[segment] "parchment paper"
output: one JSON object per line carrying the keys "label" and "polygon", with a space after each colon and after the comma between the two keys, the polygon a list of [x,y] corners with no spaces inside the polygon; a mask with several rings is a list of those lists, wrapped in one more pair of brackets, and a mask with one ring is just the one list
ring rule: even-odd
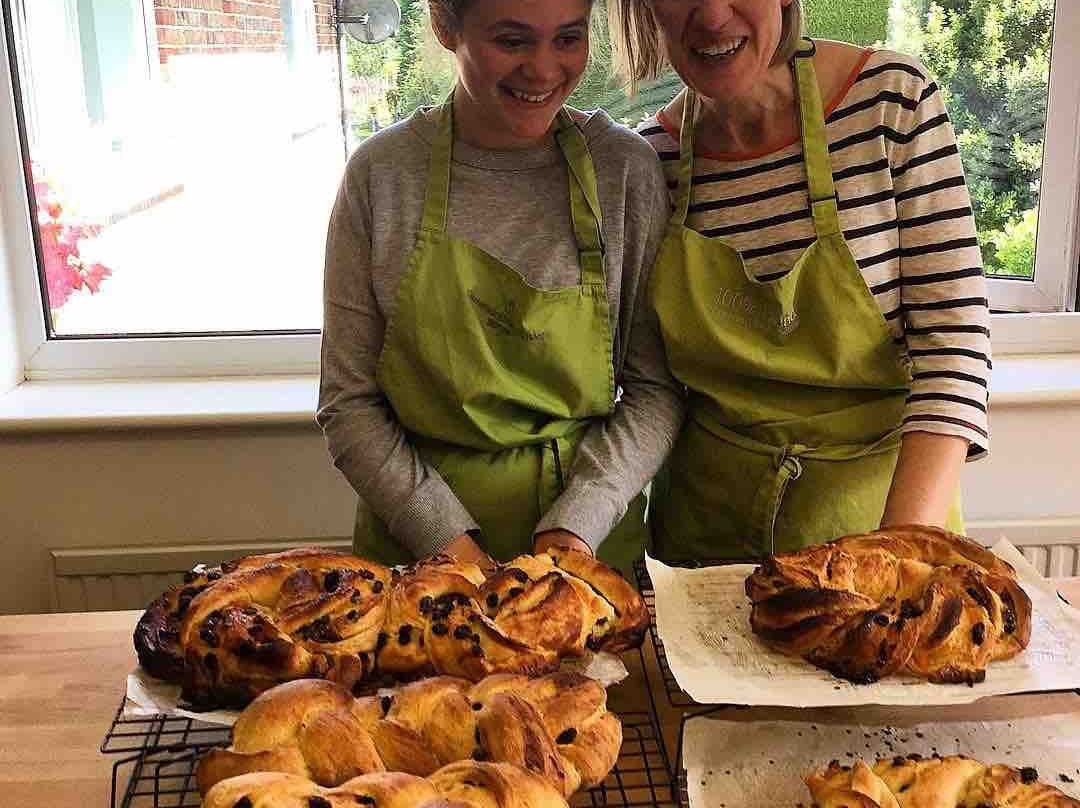
{"label": "parchment paper", "polygon": [[[846,709],[846,722],[830,724],[805,721],[758,721],[750,723],[701,717],[687,723],[683,750],[691,808],[794,808],[797,804],[810,805],[811,799],[801,777],[826,766],[833,758],[849,765],[859,758],[871,765],[877,759],[917,753],[925,756],[963,754],[988,764],[1001,762],[1019,768],[1027,765],[1036,768],[1042,780],[1080,799],[1080,712],[1032,717],[1022,715],[982,720],[971,717],[981,705],[960,708],[937,708],[923,712],[919,722],[890,723],[886,708],[863,708],[857,712]],[[933,720],[944,711],[955,713],[967,710],[969,720]]]}
{"label": "parchment paper", "polygon": [[1065,604],[1051,584],[1005,539],[991,549],[1016,568],[1018,579],[1033,602],[1032,637],[1028,648],[1014,659],[990,664],[985,682],[972,686],[931,684],[915,677],[895,676],[871,685],[854,685],[800,659],[772,650],[753,635],[749,622],[750,602],[744,591],[744,579],[754,570],[754,565],[736,565],[692,570],[669,567],[647,556],[646,563],[655,590],[656,624],[671,669],[680,687],[700,704],[779,705],[801,707],[862,704],[913,705],[966,704],[991,695],[1080,688],[1080,611]]}
{"label": "parchment paper", "polygon": [[[235,710],[225,710],[198,712],[186,709],[181,705],[180,686],[153,678],[138,667],[127,676],[126,695],[123,713],[124,717],[147,717],[157,715],[172,715],[196,719],[205,723],[232,726],[241,713]],[[590,653],[578,660],[565,660],[559,670],[566,671],[577,671],[600,682],[607,688],[628,678],[629,672],[619,656],[604,652]],[[393,689],[381,689],[379,693],[392,693]]]}

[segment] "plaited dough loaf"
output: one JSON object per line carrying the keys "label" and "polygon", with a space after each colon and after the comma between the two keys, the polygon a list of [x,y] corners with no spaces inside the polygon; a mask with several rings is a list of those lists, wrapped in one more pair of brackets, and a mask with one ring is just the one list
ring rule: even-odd
{"label": "plaited dough loaf", "polygon": [[898,672],[913,674],[938,683],[975,683],[983,680],[990,662],[1013,657],[1028,646],[1031,628],[1031,601],[1016,581],[1012,567],[984,548],[959,535],[936,528],[905,526],[847,537],[792,553],[771,556],[746,580],[746,591],[753,603],[750,626],[767,643],[791,655],[800,656],[838,676],[864,684]]}
{"label": "plaited dough loaf", "polygon": [[834,761],[822,772],[808,776],[805,780],[815,805],[819,808],[965,808],[1080,808],[1080,801],[1071,798],[1052,786],[1039,782],[1037,770],[1030,768],[1017,769],[1003,764],[989,765],[961,756],[922,758],[912,756],[878,760],[872,767],[858,760],[852,768]]}
{"label": "plaited dough loaf", "polygon": [[203,808],[354,808],[361,805],[376,808],[567,808],[567,803],[555,789],[540,777],[511,765],[468,761],[443,767],[427,779],[397,772],[384,772],[356,777],[334,788],[325,788],[304,777],[280,773],[256,773],[237,776],[218,783],[204,797]]}
{"label": "plaited dough loaf", "polygon": [[587,649],[617,652],[640,644],[649,619],[643,600],[633,587],[611,569],[587,555],[561,549],[514,559],[486,579],[478,567],[442,555],[395,571],[346,554],[307,549],[241,559],[214,569],[198,568],[150,606],[136,628],[134,639],[142,667],[157,677],[182,682],[184,697],[198,707],[241,706],[276,684],[301,678],[324,678],[360,691],[378,678],[400,682],[440,673],[477,681],[496,672],[537,676],[555,670],[563,657],[581,655]]}
{"label": "plaited dough loaf", "polygon": [[258,771],[275,771],[303,776],[325,787],[337,786],[358,775],[386,770],[427,777],[446,764],[471,759],[511,763],[540,775],[564,795],[600,784],[615,765],[622,742],[622,724],[606,708],[606,692],[601,684],[578,674],[558,673],[535,680],[508,674],[493,675],[476,684],[459,678],[435,677],[405,686],[393,696],[355,698],[341,686],[323,680],[301,680],[280,685],[256,698],[243,712],[234,727],[232,747],[208,751],[197,764],[196,779],[201,794],[226,778]]}

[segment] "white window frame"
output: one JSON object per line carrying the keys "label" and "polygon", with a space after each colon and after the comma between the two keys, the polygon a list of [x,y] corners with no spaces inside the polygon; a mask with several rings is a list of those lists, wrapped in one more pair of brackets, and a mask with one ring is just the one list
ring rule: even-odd
{"label": "white window frame", "polygon": [[[320,337],[318,333],[212,336],[87,339],[83,338],[48,338],[42,297],[38,282],[30,214],[19,148],[0,148],[0,245],[9,260],[0,262],[0,282],[11,283],[16,309],[17,343],[22,363],[21,377],[29,381],[58,379],[109,379],[317,374]],[[1080,1],[1057,0],[1043,177],[1056,178],[1042,186],[1035,281],[989,280],[993,308],[1034,312],[1073,310],[1075,306],[1080,238],[1080,136],[1080,33],[1076,42],[1064,43],[1065,32],[1080,32]],[[1029,315],[994,317],[995,353],[1080,352],[1080,314]],[[19,144],[6,33],[0,40],[0,143]]]}
{"label": "white window frame", "polygon": [[[1056,7],[1044,148],[1034,280],[993,278],[988,279],[989,299],[994,310],[1037,312],[1071,311],[1076,308],[1077,276],[1080,265],[1080,102],[1080,3],[1075,0],[1057,0]],[[1066,42],[1066,32],[1071,33],[1074,41]]]}
{"label": "white window frame", "polygon": [[[0,37],[0,142],[17,145],[0,149],[0,220],[3,224],[0,244],[6,251],[8,272],[16,308],[17,339],[24,366],[23,376],[26,380],[120,378],[317,374],[320,336],[312,333],[253,335],[87,339],[79,338],[49,338],[46,330],[44,303],[39,285],[28,196],[22,166],[7,37]],[[152,5],[148,1],[143,8],[152,16]],[[0,23],[7,24],[0,9]]]}

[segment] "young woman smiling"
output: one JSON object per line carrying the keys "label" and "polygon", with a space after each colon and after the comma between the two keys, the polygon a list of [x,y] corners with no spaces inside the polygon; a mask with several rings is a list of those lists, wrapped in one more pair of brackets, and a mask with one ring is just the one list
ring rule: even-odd
{"label": "young woman smiling", "polygon": [[673,373],[690,390],[688,422],[656,487],[652,519],[657,552],[668,558],[746,557],[782,551],[884,526],[917,523],[962,528],[957,490],[964,460],[985,455],[988,447],[989,311],[972,211],[954,135],[938,88],[920,63],[899,53],[802,38],[799,0],[613,0],[609,3],[624,70],[631,80],[643,80],[671,64],[688,88],[640,129],[659,153],[675,193],[675,212],[652,278],[652,296]]}
{"label": "young woman smiling", "polygon": [[440,107],[424,110],[366,140],[349,161],[329,226],[319,416],[333,461],[360,495],[353,547],[358,554],[392,563],[445,550],[484,564],[559,543],[575,547],[623,568],[643,550],[646,534],[641,491],[663,460],[681,423],[681,398],[666,368],[656,323],[643,303],[648,274],[666,224],[668,204],[664,176],[649,145],[599,111],[585,114],[563,106],[587,67],[590,0],[430,0],[432,24],[440,43],[455,54],[459,77],[451,98]]}

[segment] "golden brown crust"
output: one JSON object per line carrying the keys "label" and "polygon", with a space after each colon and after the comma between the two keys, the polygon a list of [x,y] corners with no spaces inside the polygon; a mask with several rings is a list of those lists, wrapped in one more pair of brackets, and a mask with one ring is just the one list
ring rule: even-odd
{"label": "golden brown crust", "polygon": [[336,808],[366,805],[382,808],[425,808],[438,802],[439,794],[432,783],[425,779],[398,772],[381,772],[353,778],[336,788],[325,788],[304,777],[277,773],[259,773],[243,775],[219,782],[203,798],[203,808],[235,808],[239,806],[254,808],[292,808],[314,806]]}
{"label": "golden brown crust", "polygon": [[566,808],[566,800],[548,781],[532,773],[508,764],[495,764],[470,761],[462,761],[445,767],[431,776],[430,781],[442,797],[452,804],[457,803],[470,808]]}
{"label": "golden brown crust", "polygon": [[621,723],[606,708],[606,692],[601,684],[578,674],[562,673],[536,680],[510,675],[495,675],[474,685],[462,678],[436,677],[407,685],[392,696],[355,698],[338,685],[317,679],[286,683],[259,696],[241,715],[235,726],[231,748],[207,752],[195,767],[201,794],[226,777],[258,771],[276,771],[304,776],[327,788],[362,774],[386,770],[427,777],[445,764],[468,759],[513,763],[545,777],[565,796],[600,783],[615,765],[622,742]]}
{"label": "golden brown crust", "polygon": [[796,552],[768,557],[746,581],[746,591],[753,603],[750,626],[765,642],[788,654],[800,656],[838,676],[861,684],[897,673],[910,673],[938,683],[975,683],[983,680],[989,662],[1013,657],[1028,645],[1031,628],[1031,601],[1016,581],[1012,567],[972,541],[940,529],[907,526],[847,537]]}
{"label": "golden brown crust", "polygon": [[805,781],[815,804],[821,808],[839,808],[844,805],[865,808],[1080,808],[1080,803],[1053,787],[1038,781],[1038,772],[1032,768],[1018,769],[1000,764],[990,766],[962,756],[924,758],[913,756],[877,760],[872,768],[859,760],[852,768],[833,761],[824,771],[806,776]]}
{"label": "golden brown crust", "polygon": [[307,548],[282,553],[248,557],[210,569],[199,569],[152,604],[136,628],[134,641],[145,670],[183,683],[183,696],[196,707],[242,706],[276,684],[303,678],[324,678],[360,693],[380,677],[401,682],[435,674],[460,676],[475,681],[498,671],[537,676],[556,669],[562,657],[582,655],[586,648],[620,650],[641,639],[647,612],[639,595],[618,574],[586,555],[563,550],[515,559],[486,578],[478,567],[442,555],[394,571],[346,554]]}
{"label": "golden brown crust", "polygon": [[586,583],[610,604],[615,614],[614,625],[608,626],[608,630],[596,636],[590,647],[594,650],[604,650],[615,653],[640,646],[649,623],[649,615],[643,599],[634,587],[617,571],[589,555],[563,547],[551,547],[543,555],[549,556],[555,566]]}
{"label": "golden brown crust", "polygon": [[478,763],[469,761],[444,767],[426,779],[398,772],[387,772],[365,775],[352,779],[335,788],[325,788],[305,778],[290,774],[264,773],[243,775],[218,783],[204,798],[203,808],[353,808],[364,805],[380,808],[567,808],[567,802],[543,779],[507,764]]}

